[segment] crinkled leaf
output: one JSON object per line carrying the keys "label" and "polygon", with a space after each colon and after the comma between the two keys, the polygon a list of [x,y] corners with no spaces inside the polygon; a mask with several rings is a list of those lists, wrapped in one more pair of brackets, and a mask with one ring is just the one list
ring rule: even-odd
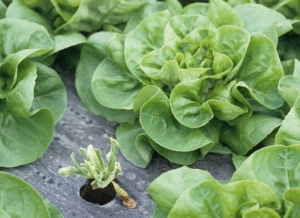
{"label": "crinkled leaf", "polygon": [[137,27],[129,33],[127,35],[125,41],[125,55],[126,63],[131,73],[139,79],[142,83],[146,84],[150,84],[151,82],[148,76],[142,70],[140,67],[140,63],[145,55],[154,50],[160,48],[163,44],[164,39],[162,34],[148,34],[151,33],[160,33],[164,31],[164,28],[168,21],[170,17],[169,11],[163,11],[165,12],[160,12],[153,14],[141,21]]}
{"label": "crinkled leaf", "polygon": [[[18,72],[20,63],[27,57],[34,52],[38,50],[35,49],[27,49],[29,50],[25,50],[9,55],[5,58],[0,66],[0,73],[1,77],[0,82],[1,83],[0,98],[3,99],[8,95],[15,86],[18,80],[19,81],[20,81],[19,76],[24,77],[28,76],[30,77],[33,73],[36,78],[36,69],[28,62],[23,65],[27,67],[28,68],[33,68],[35,69],[30,69],[34,72],[30,72],[32,71],[26,73],[26,71],[27,70],[21,69],[25,71],[26,75],[19,75]],[[27,91],[25,95],[30,96],[30,98],[34,98],[31,95],[29,90],[32,90],[33,86],[31,86]],[[34,83],[30,84],[34,86]],[[29,101],[31,100],[26,100]]]}
{"label": "crinkled leaf", "polygon": [[240,155],[244,155],[254,147],[257,145],[270,134],[271,134],[273,130],[281,125],[282,120],[277,118],[261,114],[254,114],[251,118],[247,119],[242,118],[238,120],[236,125],[232,126],[226,124],[222,127],[221,134],[221,141],[229,147],[236,153]]}
{"label": "crinkled leaf", "polygon": [[194,128],[201,127],[207,124],[214,116],[221,120],[227,121],[236,119],[239,116],[248,112],[248,105],[244,105],[232,97],[232,88],[236,83],[225,84],[221,83],[218,86],[213,79],[198,79],[180,83],[174,88],[171,94],[170,99],[171,108],[174,115],[179,122],[186,126],[190,128]]}
{"label": "crinkled leaf", "polygon": [[[197,185],[202,182],[207,180],[214,179],[208,172],[196,169],[192,169],[187,167],[182,167],[174,170],[167,171],[169,172],[164,173],[153,181],[147,189],[150,194],[152,198],[156,203],[158,207],[166,213],[170,212],[177,200],[184,192],[186,190]],[[186,217],[185,215],[181,217]]]}
{"label": "crinkled leaf", "polygon": [[32,108],[33,110],[44,107],[48,108],[53,113],[55,120],[56,124],[63,116],[66,110],[67,106],[67,96],[66,89],[59,75],[52,69],[44,65],[35,62],[37,69],[37,75],[36,84],[34,87],[34,98],[32,104]]}
{"label": "crinkled leaf", "polygon": [[169,215],[170,218],[175,217],[207,217],[212,218],[235,217],[244,217],[243,215],[252,210],[256,210],[260,208],[267,208],[277,210],[280,208],[280,203],[274,191],[267,185],[261,182],[255,181],[240,181],[223,185],[219,184],[216,180],[210,180],[208,181],[204,181],[197,186],[186,190],[179,198],[176,202]]}
{"label": "crinkled leaf", "polygon": [[0,172],[0,178],[1,182],[0,191],[0,205],[2,205],[2,210],[4,210],[9,217],[22,217],[39,218],[43,217],[44,218],[50,218],[49,213],[44,201],[40,195],[31,185],[17,177],[11,174],[3,172]]}

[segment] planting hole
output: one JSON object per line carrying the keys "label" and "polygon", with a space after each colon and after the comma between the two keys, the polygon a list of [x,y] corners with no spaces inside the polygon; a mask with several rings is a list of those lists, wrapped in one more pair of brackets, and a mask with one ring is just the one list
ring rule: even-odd
{"label": "planting hole", "polygon": [[80,195],[83,199],[87,201],[95,204],[104,205],[108,203],[113,200],[116,194],[116,192],[112,183],[111,183],[105,188],[103,188],[93,189],[90,183],[94,180],[87,180],[86,184],[81,187],[80,191]]}

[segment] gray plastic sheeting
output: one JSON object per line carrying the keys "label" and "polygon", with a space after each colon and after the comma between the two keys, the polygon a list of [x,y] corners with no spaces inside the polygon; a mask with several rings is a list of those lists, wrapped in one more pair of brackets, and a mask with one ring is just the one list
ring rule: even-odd
{"label": "gray plastic sheeting", "polygon": [[[180,166],[170,163],[165,159],[155,154],[149,165],[145,170],[134,166],[130,163],[119,153],[118,157],[121,164],[124,174],[118,177],[119,184],[137,201],[138,205],[136,209],[129,209],[123,206],[118,197],[104,206],[100,206],[84,201],[78,194],[80,187],[85,183],[84,179],[74,176],[67,178],[58,175],[57,170],[71,164],[70,155],[74,151],[79,158],[78,151],[80,147],[86,147],[90,144],[102,150],[103,154],[109,153],[110,145],[109,137],[114,137],[114,132],[117,124],[106,120],[105,118],[96,116],[87,110],[81,103],[76,93],[73,73],[67,72],[63,72],[61,75],[67,89],[68,95],[68,108],[64,117],[57,125],[53,141],[49,148],[42,157],[35,162],[28,165],[10,169],[0,169],[12,173],[28,182],[42,195],[44,199],[48,200],[58,207],[58,208],[66,218],[107,218],[111,217],[116,218],[120,217],[125,218],[144,218],[151,217],[154,210],[155,205],[146,190],[150,183],[161,174],[172,169],[178,168]],[[213,155],[211,154],[206,156],[204,160],[199,161],[191,167],[209,171],[216,179],[225,180],[230,178],[234,171],[230,155]]]}

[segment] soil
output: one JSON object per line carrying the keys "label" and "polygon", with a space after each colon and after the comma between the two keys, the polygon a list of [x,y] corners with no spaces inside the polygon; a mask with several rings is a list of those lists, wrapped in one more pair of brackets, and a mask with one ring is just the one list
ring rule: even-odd
{"label": "soil", "polygon": [[111,183],[106,187],[105,188],[101,188],[93,189],[91,183],[94,180],[87,180],[86,184],[81,187],[80,191],[80,195],[83,199],[87,201],[95,204],[104,205],[108,203],[113,200],[116,194],[116,192],[112,183]]}

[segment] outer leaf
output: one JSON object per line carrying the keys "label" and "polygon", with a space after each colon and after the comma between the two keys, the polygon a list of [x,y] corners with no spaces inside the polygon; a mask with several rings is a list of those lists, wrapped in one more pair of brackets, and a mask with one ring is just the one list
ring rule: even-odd
{"label": "outer leaf", "polygon": [[277,144],[289,145],[294,144],[300,144],[299,127],[300,129],[300,107],[293,107],[286,116],[282,123],[281,127],[279,129],[276,135],[275,142]]}
{"label": "outer leaf", "polygon": [[[27,57],[31,54],[38,50],[34,49],[29,49],[27,50],[21,51],[10,55],[5,58],[0,66],[1,84],[0,98],[3,99],[8,95],[15,86],[18,80],[18,68],[21,62]],[[28,67],[26,68],[30,68],[31,65],[27,63],[27,64],[23,65]],[[36,76],[36,72],[35,74],[36,69],[31,69],[35,72],[32,73]],[[28,73],[25,75],[21,75],[21,77],[26,77]]]}
{"label": "outer leaf", "polygon": [[243,214],[254,209],[264,207],[276,210],[280,208],[280,203],[274,191],[264,183],[256,181],[241,181],[224,185],[219,184],[216,180],[209,180],[201,183],[197,186],[189,189],[184,192],[176,202],[169,215],[170,218],[177,217],[203,217],[212,218],[235,217],[243,217]]}
{"label": "outer leaf", "polygon": [[106,117],[109,121],[128,122],[133,122],[136,118],[138,116],[131,111],[123,110],[115,110],[109,109],[99,104],[93,94],[92,90],[92,86],[91,82],[93,73],[102,60],[106,59],[106,54],[104,48],[105,44],[109,38],[113,35],[113,33],[103,32],[99,32],[91,36],[83,48],[80,56],[80,60],[76,70],[76,78],[75,83],[78,94],[83,104],[91,111],[96,115],[100,115]]}
{"label": "outer leaf", "polygon": [[0,199],[0,205],[3,205],[2,208],[9,216],[7,217],[21,217],[42,218],[40,217],[46,218],[50,218],[49,213],[43,199],[31,185],[24,181],[10,174],[4,172],[0,172],[0,178],[1,182],[0,191],[0,196],[5,196]]}
{"label": "outer leaf", "polygon": [[152,216],[154,218],[164,218],[168,216],[168,213],[163,210],[163,209],[156,205],[154,212]]}
{"label": "outer leaf", "polygon": [[128,110],[133,109],[133,103],[138,93],[142,87],[142,84],[131,74],[125,70],[117,67],[115,63],[109,59],[105,59],[96,69],[93,75],[92,80],[92,87],[94,95],[96,98],[103,106],[114,109],[124,109]]}
{"label": "outer leaf", "polygon": [[93,0],[81,0],[80,4],[75,13],[71,10],[67,11],[63,11],[63,6],[60,6],[56,0],[50,0],[55,5],[56,9],[64,19],[66,23],[59,27],[56,31],[64,31],[69,30],[90,32],[94,32],[102,27],[103,25],[108,23],[113,24],[117,24],[125,22],[133,11],[145,4],[147,0],[138,1],[136,0],[132,1],[122,0],[101,1],[101,2]]}
{"label": "outer leaf", "polygon": [[42,155],[51,143],[54,130],[54,118],[51,112],[47,109],[42,109],[34,113],[30,118],[22,118],[13,115],[6,111],[0,114],[1,127],[0,144],[0,150],[2,151],[0,157],[0,167],[13,167],[29,163],[34,161]]}
{"label": "outer leaf", "polygon": [[43,61],[52,58],[53,58],[54,61],[54,58],[50,56],[54,56],[57,55],[58,52],[68,48],[74,46],[82,44],[86,41],[86,38],[81,33],[77,32],[66,32],[62,33],[54,35],[54,45],[55,45],[53,49],[45,55],[41,57],[38,58],[38,60]]}
{"label": "outer leaf", "polygon": [[299,162],[300,154],[300,145],[282,146],[284,145],[274,145],[269,147],[263,148],[257,151],[250,156],[237,170],[233,175],[231,181],[237,181],[246,179],[257,180],[263,182],[271,187],[277,194],[278,198],[282,200],[282,194],[291,188],[300,186],[300,179],[299,170],[300,166]]}
{"label": "outer leaf", "polygon": [[43,54],[47,52],[53,48],[54,44],[49,35],[46,29],[42,26],[38,24],[29,21],[16,19],[7,19],[9,18],[0,20],[0,38],[1,54],[5,56],[20,51],[27,49],[37,49],[37,51],[32,54],[31,53],[31,57],[36,56]]}
{"label": "outer leaf", "polygon": [[187,166],[193,164],[205,155],[206,154],[199,149],[193,151],[187,152],[180,152],[167,149],[159,145],[153,141],[151,139],[151,144],[155,151],[167,159],[171,162],[176,164],[183,165]]}
{"label": "outer leaf", "polygon": [[286,75],[281,79],[279,83],[278,90],[281,95],[288,104],[291,107],[296,106],[300,106],[300,76],[296,75]]}
{"label": "outer leaf", "polygon": [[[120,150],[123,156],[129,161],[133,164],[142,168],[146,168],[150,160],[150,158],[143,158],[143,157],[138,150],[137,145],[137,141],[136,141],[138,136],[144,133],[144,131],[141,126],[140,123],[137,122],[133,124],[125,124],[127,123],[122,124],[117,128],[116,133],[116,137],[120,144]],[[152,152],[151,150],[150,153],[147,153],[151,158]]]}
{"label": "outer leaf", "polygon": [[144,133],[137,136],[135,145],[137,150],[145,162],[149,163],[151,159],[154,152],[154,150],[152,146],[153,142],[145,133]]}
{"label": "outer leaf", "polygon": [[[202,182],[207,180],[214,179],[208,172],[196,169],[192,169],[185,167],[181,167],[181,168],[169,171],[163,174],[152,182],[148,188],[148,190],[151,196],[156,203],[158,207],[166,213],[169,213],[177,200],[182,194],[186,190],[197,185]],[[186,216],[181,216],[184,217]]]}
{"label": "outer leaf", "polygon": [[[3,101],[5,101],[7,110],[11,113],[20,117],[25,118],[30,117],[30,114],[31,115],[29,111],[31,107],[32,102],[34,95],[34,88],[36,76],[36,69],[33,63],[32,63],[28,61],[22,61],[18,67],[20,69],[17,74],[17,79],[16,84],[15,86]],[[13,62],[12,65],[13,67]]]}
{"label": "outer leaf", "polygon": [[[265,33],[268,29],[274,26],[276,30],[276,33],[280,36],[286,33],[292,29],[292,27],[290,23],[282,14],[275,11],[275,10],[271,9],[259,4],[241,4],[237,6],[234,9],[237,13],[242,19],[244,23],[245,27],[243,27],[251,33],[256,32],[261,32]],[[263,20],[265,22],[260,22]]]}
{"label": "outer leaf", "polygon": [[52,69],[44,65],[35,62],[37,69],[37,77],[36,84],[34,88],[34,99],[32,103],[32,109],[35,110],[39,108],[45,107],[49,109],[53,113],[55,120],[56,124],[63,116],[66,110],[67,106],[67,96],[66,89],[61,79],[57,73]]}
{"label": "outer leaf", "polygon": [[50,218],[64,218],[64,217],[55,205],[54,206],[51,202],[47,201],[44,201],[44,202],[47,207],[48,211],[50,215]]}
{"label": "outer leaf", "polygon": [[261,114],[254,114],[251,118],[247,119],[240,118],[235,126],[223,125],[221,132],[221,141],[232,149],[236,153],[240,155],[244,155],[254,147],[257,145],[270,134],[273,130],[281,125],[282,120],[277,118],[268,116]]}
{"label": "outer leaf", "polygon": [[26,5],[22,0],[15,0],[13,1],[12,1],[7,10],[6,14],[6,18],[16,18],[22,20],[27,20],[41,25],[46,28],[49,33],[52,33],[52,25],[50,21],[40,14],[35,11],[31,8]]}

